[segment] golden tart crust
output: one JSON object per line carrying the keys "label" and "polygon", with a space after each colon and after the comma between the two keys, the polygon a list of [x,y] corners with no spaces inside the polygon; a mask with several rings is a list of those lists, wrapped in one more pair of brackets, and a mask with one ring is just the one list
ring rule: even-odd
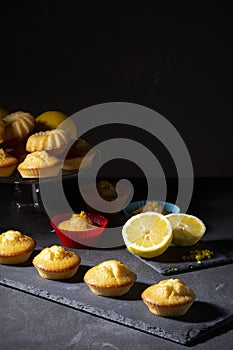
{"label": "golden tart crust", "polygon": [[125,265],[119,261],[115,260],[107,260],[109,261],[104,261],[88,270],[84,277],[84,280],[94,294],[105,296],[120,296],[127,293],[136,281],[137,277],[136,273],[132,271]]}
{"label": "golden tart crust", "polygon": [[57,176],[60,170],[61,166],[60,160],[57,158],[48,154],[46,151],[38,151],[27,155],[25,159],[22,163],[19,164],[18,168],[17,168],[23,178],[29,178],[46,177]]}
{"label": "golden tart crust", "polygon": [[18,264],[27,261],[30,256],[36,245],[36,242],[30,237],[21,233],[22,232],[12,230],[8,230],[0,235],[0,264]]}
{"label": "golden tart crust", "polygon": [[142,298],[145,303],[153,314],[160,316],[169,317],[177,317],[182,315],[186,313],[193,303],[196,297],[194,291],[189,287],[181,280],[177,278],[173,278],[161,281],[157,284],[151,286],[146,289],[142,294]]}
{"label": "golden tart crust", "polygon": [[38,271],[41,277],[48,279],[64,279],[71,278],[77,271],[81,261],[81,259],[78,255],[73,252],[68,250],[61,246],[53,245],[55,246],[44,248],[33,260],[33,264]]}
{"label": "golden tart crust", "polygon": [[3,177],[9,177],[13,172],[14,171],[18,164],[18,159],[10,155],[1,148],[0,149],[0,176]]}

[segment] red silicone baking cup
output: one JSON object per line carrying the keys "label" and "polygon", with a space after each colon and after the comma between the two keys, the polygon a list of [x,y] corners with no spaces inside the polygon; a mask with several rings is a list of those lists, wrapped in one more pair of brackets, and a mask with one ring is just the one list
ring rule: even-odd
{"label": "red silicone baking cup", "polygon": [[58,225],[63,221],[68,220],[72,215],[72,213],[61,214],[56,216],[51,219],[50,224],[54,229],[60,241],[64,246],[72,248],[83,248],[87,247],[94,246],[97,241],[108,223],[108,219],[100,215],[92,213],[87,213],[87,216],[91,219],[92,223],[98,225],[98,227],[92,230],[80,231],[74,231],[64,230],[58,229]]}

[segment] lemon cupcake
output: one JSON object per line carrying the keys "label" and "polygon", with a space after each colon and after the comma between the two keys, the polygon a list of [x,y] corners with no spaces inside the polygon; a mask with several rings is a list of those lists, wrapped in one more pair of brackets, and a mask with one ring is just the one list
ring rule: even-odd
{"label": "lemon cupcake", "polygon": [[42,278],[56,280],[61,280],[70,278],[74,276],[77,271],[81,261],[81,258],[75,253],[68,250],[61,246],[54,245],[54,246],[44,248],[33,260],[33,266],[37,269],[39,274]]}
{"label": "lemon cupcake", "polygon": [[161,281],[157,284],[153,285],[149,287],[143,292],[141,297],[144,302],[148,307],[150,312],[158,316],[169,317],[178,317],[184,315],[192,305],[196,297],[194,291],[189,287],[181,280],[177,278],[173,278]]}
{"label": "lemon cupcake", "polygon": [[36,245],[35,241],[30,237],[21,233],[22,232],[12,230],[8,230],[0,235],[0,264],[17,264],[22,263],[28,260]]}
{"label": "lemon cupcake", "polygon": [[136,281],[137,277],[136,273],[132,271],[125,265],[119,261],[115,260],[107,260],[109,261],[104,261],[88,270],[84,277],[84,281],[89,287],[91,291],[95,294],[105,296],[113,297],[120,296],[127,293]]}
{"label": "lemon cupcake", "polygon": [[61,167],[61,163],[59,159],[57,157],[49,155],[46,151],[37,151],[30,154],[28,154],[23,162],[19,164],[17,168],[23,178],[53,177],[58,175],[60,171]]}
{"label": "lemon cupcake", "polygon": [[71,231],[81,231],[92,230],[96,228],[97,226],[93,224],[91,220],[88,216],[84,211],[82,211],[78,214],[79,213],[72,214],[72,216],[67,220],[61,222],[58,226],[59,229]]}
{"label": "lemon cupcake", "polygon": [[137,209],[132,210],[131,213],[131,214],[135,215],[138,214],[142,212],[156,212],[164,214],[164,215],[167,214],[163,209],[163,206],[157,202],[155,201],[150,201],[145,204],[146,205],[141,206]]}
{"label": "lemon cupcake", "polygon": [[80,139],[77,139],[73,144],[69,150],[64,160],[63,165],[63,169],[66,170],[71,171],[80,169],[80,167],[84,168],[90,165],[92,161],[96,154],[96,152],[94,148],[84,140]]}
{"label": "lemon cupcake", "polygon": [[97,183],[97,189],[101,197],[105,199],[107,201],[112,201],[116,199],[117,198],[117,194],[115,186],[113,184],[106,180],[103,180]]}

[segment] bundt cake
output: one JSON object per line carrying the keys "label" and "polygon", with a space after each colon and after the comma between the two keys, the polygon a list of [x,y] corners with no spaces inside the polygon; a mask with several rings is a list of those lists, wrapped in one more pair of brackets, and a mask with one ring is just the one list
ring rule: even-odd
{"label": "bundt cake", "polygon": [[55,155],[61,155],[66,149],[66,145],[70,142],[70,138],[68,134],[62,129],[52,129],[54,130],[42,131],[34,134],[29,137],[26,144],[26,150],[31,153],[36,151],[40,151],[44,150],[52,153]]}
{"label": "bundt cake", "polygon": [[31,133],[35,125],[35,119],[32,114],[20,111],[13,113],[9,114],[3,118],[5,125],[4,144],[9,145],[13,145],[18,143]]}

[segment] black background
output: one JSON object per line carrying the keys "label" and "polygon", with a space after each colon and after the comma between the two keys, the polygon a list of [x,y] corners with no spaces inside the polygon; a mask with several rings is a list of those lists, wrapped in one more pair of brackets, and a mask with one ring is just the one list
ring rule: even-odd
{"label": "black background", "polygon": [[0,31],[0,106],[12,111],[19,110],[27,110],[37,115],[46,110],[57,109],[69,114],[95,104],[116,101],[132,102],[147,106],[162,114],[175,126],[185,142],[190,152],[196,176],[233,176],[232,122],[232,13],[226,2],[216,2],[134,1],[70,1],[8,1],[0,5],[1,16]]}

